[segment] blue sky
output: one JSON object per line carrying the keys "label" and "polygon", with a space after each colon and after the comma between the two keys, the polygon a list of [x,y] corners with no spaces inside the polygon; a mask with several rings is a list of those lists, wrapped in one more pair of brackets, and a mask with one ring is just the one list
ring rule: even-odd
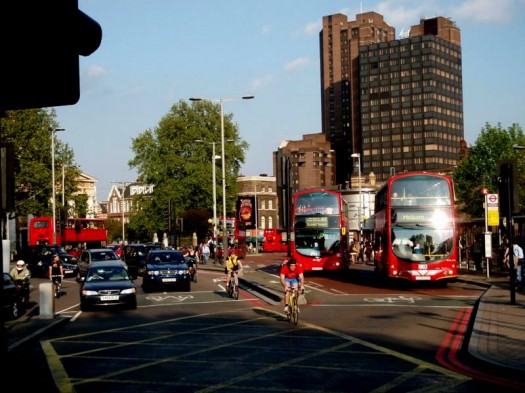
{"label": "blue sky", "polygon": [[307,134],[321,132],[319,38],[323,16],[344,12],[352,21],[359,12],[375,11],[383,15],[386,22],[396,28],[396,36],[425,17],[442,16],[451,18],[461,30],[462,43],[465,138],[469,144],[474,143],[486,122],[506,128],[516,122],[525,128],[525,0],[393,0],[387,1],[323,0],[79,0],[79,8],[98,22],[103,30],[102,44],[91,56],[80,58],[81,97],[77,105],[56,107],[58,123],[67,131],[56,134],[61,141],[69,144],[82,171],[97,179],[97,199],[105,202],[113,182],[134,181],[137,175],[127,164],[132,157],[131,140],[146,130],[155,128],[174,103],[193,97],[226,98],[254,95],[255,99],[247,101],[236,100],[223,103],[225,113],[232,113],[241,135],[250,145],[242,175],[273,174],[272,154],[283,140],[296,140]]}

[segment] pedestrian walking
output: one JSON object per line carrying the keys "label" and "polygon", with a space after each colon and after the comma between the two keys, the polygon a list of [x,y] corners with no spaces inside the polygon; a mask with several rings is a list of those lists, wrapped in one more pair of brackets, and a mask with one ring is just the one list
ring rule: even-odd
{"label": "pedestrian walking", "polygon": [[[513,260],[515,268],[516,280],[515,278],[517,290],[521,291],[523,287],[523,278],[522,274],[523,272],[524,258],[524,254],[523,249],[520,244],[521,243],[519,237],[515,236],[513,240],[513,246],[512,244],[513,254]],[[510,269],[513,270],[515,269]]]}
{"label": "pedestrian walking", "polygon": [[471,252],[473,257],[475,268],[477,272],[483,272],[482,261],[483,250],[482,246],[481,241],[477,236],[471,246]]}

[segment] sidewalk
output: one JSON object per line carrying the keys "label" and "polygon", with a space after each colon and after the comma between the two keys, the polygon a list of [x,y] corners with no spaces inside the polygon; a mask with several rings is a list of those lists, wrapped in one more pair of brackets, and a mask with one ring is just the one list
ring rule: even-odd
{"label": "sidewalk", "polygon": [[525,293],[515,291],[515,304],[511,303],[510,283],[507,273],[490,273],[490,277],[486,277],[486,273],[477,273],[463,268],[460,272],[459,280],[481,284],[487,286],[487,290],[482,297],[475,315],[475,319],[468,344],[468,352],[477,359],[497,365],[503,368],[525,372]]}
{"label": "sidewalk", "polygon": [[[492,273],[491,277],[462,268],[458,280],[486,286],[487,290],[483,295],[475,312],[475,319],[471,335],[467,337],[469,354],[478,359],[508,370],[525,371],[525,292],[515,292],[516,305],[511,303],[508,274]],[[42,334],[50,329],[54,328],[70,319],[58,316],[50,319],[43,319],[38,316],[38,305],[36,304],[17,320],[4,322],[4,328],[7,340],[7,348],[10,352],[23,343]],[[244,277],[240,277],[241,285],[261,293],[275,301],[279,301],[278,295],[256,282],[249,281]],[[223,267],[218,264],[209,263],[205,265],[199,265],[199,269],[209,269],[222,271]],[[265,254],[251,254],[250,257],[257,258]]]}

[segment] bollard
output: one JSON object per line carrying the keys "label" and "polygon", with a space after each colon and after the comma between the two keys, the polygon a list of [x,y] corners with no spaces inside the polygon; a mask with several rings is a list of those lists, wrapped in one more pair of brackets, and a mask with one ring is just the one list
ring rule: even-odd
{"label": "bollard", "polygon": [[39,315],[41,319],[50,319],[54,318],[55,305],[55,301],[53,287],[54,284],[51,282],[46,283],[40,283],[39,286],[40,301],[39,306]]}

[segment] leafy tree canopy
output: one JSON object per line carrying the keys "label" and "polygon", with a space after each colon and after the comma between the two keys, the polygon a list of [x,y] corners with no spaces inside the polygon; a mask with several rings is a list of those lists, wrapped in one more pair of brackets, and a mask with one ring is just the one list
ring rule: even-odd
{"label": "leafy tree canopy", "polygon": [[[212,159],[213,144],[215,143],[215,155],[221,155],[221,109],[220,104],[205,100],[188,103],[180,99],[160,121],[157,127],[146,130],[132,141],[132,150],[135,157],[129,161],[129,167],[137,169],[140,181],[154,186],[153,200],[145,204],[140,214],[148,214],[148,221],[154,221],[157,231],[165,229],[163,211],[171,199],[174,217],[182,217],[185,211],[204,209],[211,213],[213,204],[212,189],[212,163],[216,165],[217,197],[222,202],[222,172],[221,161]],[[248,143],[240,138],[237,124],[233,123],[233,114],[224,114],[225,157],[226,167],[225,173],[227,201],[227,211],[231,213],[237,196],[236,180],[245,157],[245,152],[249,147]],[[147,220],[136,217],[134,223],[145,225]],[[201,228],[201,224],[191,222],[188,227]],[[139,228],[132,228],[139,233]],[[191,217],[202,217],[198,214]],[[218,208],[219,213],[223,210]]]}
{"label": "leafy tree canopy", "polygon": [[490,193],[498,193],[499,164],[503,161],[509,160],[515,162],[517,177],[514,186],[518,188],[520,196],[521,206],[525,206],[525,150],[523,151],[513,148],[514,145],[525,146],[525,137],[522,128],[516,123],[504,130],[499,122],[496,127],[486,123],[482,129],[479,136],[468,153],[461,161],[453,173],[456,195],[461,212],[466,214],[473,218],[479,218],[484,216],[484,196],[481,191],[486,187]]}
{"label": "leafy tree canopy", "polygon": [[[20,217],[25,217],[30,214],[37,216],[52,216],[52,173],[51,136],[55,129],[59,127],[54,109],[41,109],[6,111],[0,119],[0,133],[2,142],[14,143],[15,191],[15,214]],[[78,191],[77,179],[80,173],[79,167],[75,164],[73,151],[68,145],[60,142],[59,133],[55,132],[55,189],[57,199],[56,208],[60,207],[62,188],[65,190],[65,200],[78,200],[77,208],[87,209],[82,202],[85,197],[75,196]],[[62,187],[62,168],[64,168],[65,186]],[[85,211],[81,212],[85,215]]]}

